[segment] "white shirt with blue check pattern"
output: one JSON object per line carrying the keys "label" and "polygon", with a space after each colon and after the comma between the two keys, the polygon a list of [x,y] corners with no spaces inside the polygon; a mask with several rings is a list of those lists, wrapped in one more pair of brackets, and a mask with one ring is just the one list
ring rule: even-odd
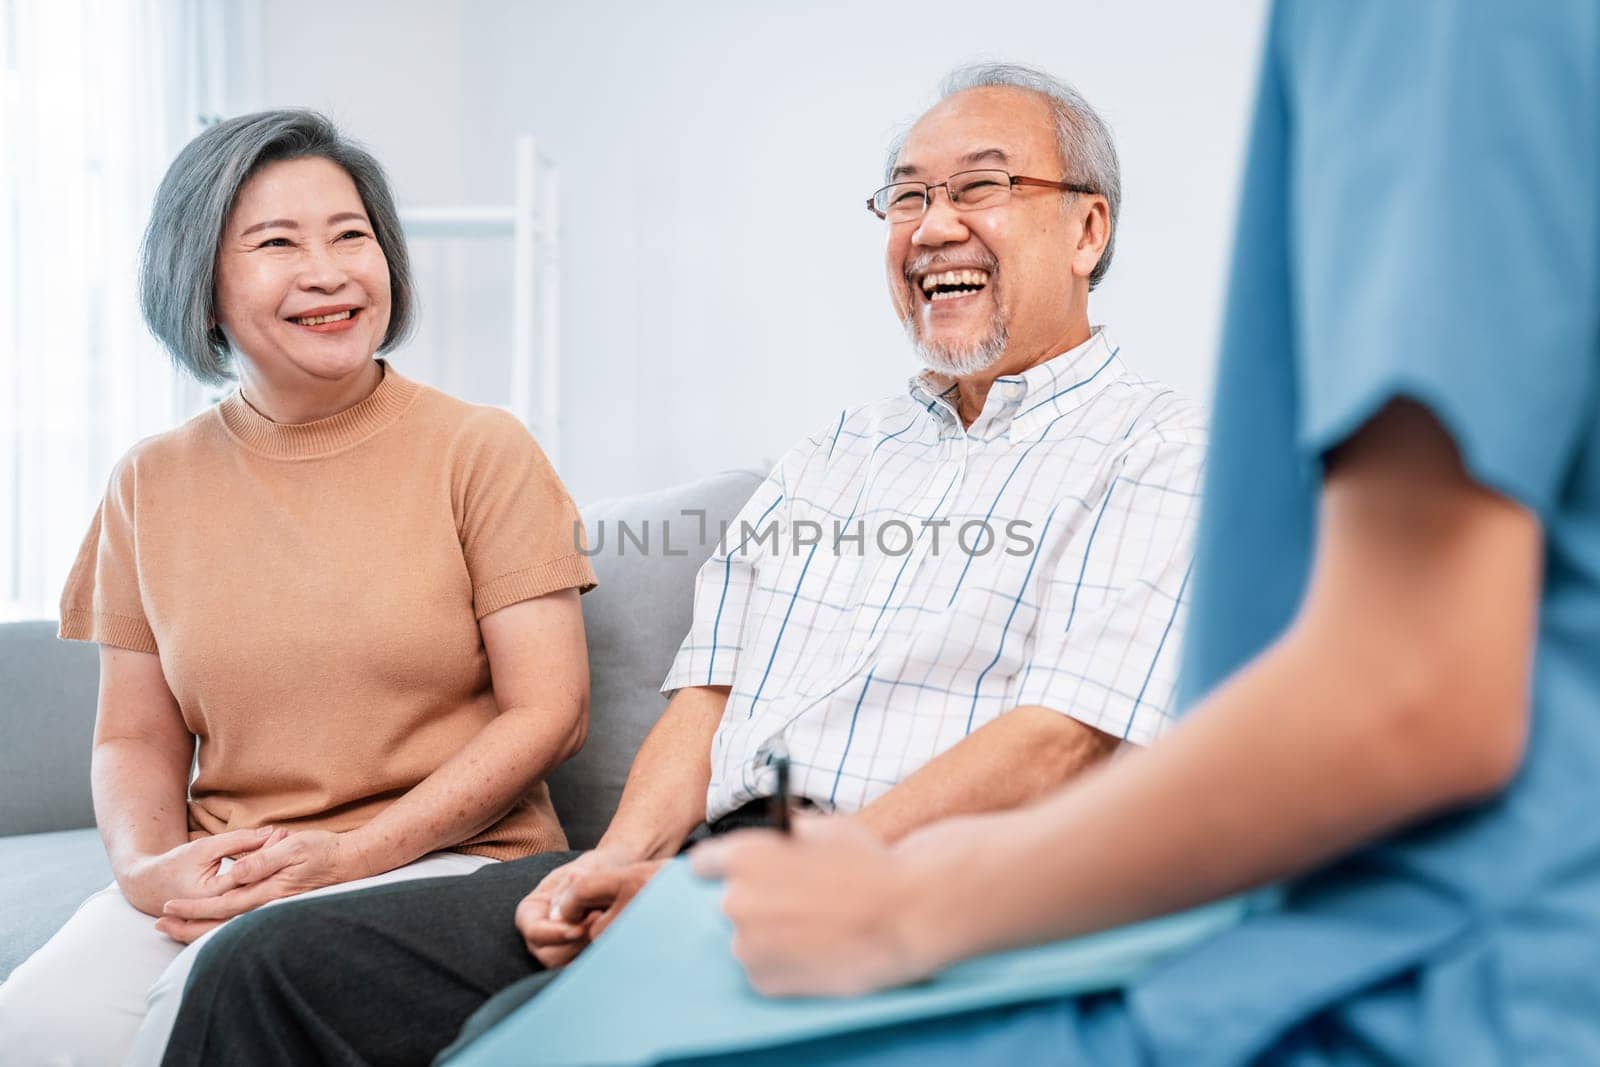
{"label": "white shirt with blue check pattern", "polygon": [[1203,413],[1173,390],[1129,372],[1107,334],[1098,328],[1084,344],[1017,375],[997,378],[977,419],[963,430],[950,380],[927,370],[912,379],[908,394],[846,410],[784,456],[734,521],[697,577],[693,621],[662,688],[725,684],[732,690],[713,744],[706,818],[714,819],[775,790],[762,746],[780,735],[791,758],[791,791],[825,808],[856,811],[980,727],[1020,705],[1042,705],[1122,739],[1145,745],[1170,724],[1205,442]]}

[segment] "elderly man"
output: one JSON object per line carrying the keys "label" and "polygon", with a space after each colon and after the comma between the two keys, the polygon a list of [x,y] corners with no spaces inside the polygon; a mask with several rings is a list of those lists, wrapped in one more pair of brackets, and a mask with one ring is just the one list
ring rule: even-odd
{"label": "elderly man", "polygon": [[[1240,923],[1092,997],[1045,998],[763,1050],[736,1062],[837,1067],[994,1063],[1127,1065],[1598,1064],[1600,1053],[1600,489],[1600,6],[1581,0],[1530,5],[1278,0],[1268,24],[1239,217],[1195,578],[1194,625],[1180,685],[1183,725],[1158,747],[1026,809],[949,821],[887,849],[841,820],[807,820],[791,840],[758,832],[709,843],[696,857],[701,871],[729,875],[722,892],[752,982],[771,993],[858,992],[914,979],[971,954],[1094,931],[1269,882],[1278,888]],[[1478,222],[1486,204],[1506,204],[1518,220],[1485,243]]]}
{"label": "elderly man", "polygon": [[885,843],[947,816],[1011,808],[1042,795],[1127,742],[1153,742],[1168,723],[1203,444],[1201,415],[1170,389],[1131,373],[1107,333],[1090,327],[1087,296],[1108,270],[1121,187],[1108,129],[1073,90],[1041,73],[1004,65],[959,70],[891,155],[887,183],[868,203],[885,227],[890,298],[926,368],[901,396],[841,411],[782,459],[700,573],[692,627],[663,686],[676,694],[639,752],[613,823],[595,851],[498,864],[472,876],[269,909],[225,929],[198,966],[166,1062],[367,1061],[432,1055],[497,991],[499,1005],[529,996],[543,974],[575,957],[703,822],[714,832],[760,823],[775,787],[771,756],[779,741],[791,757],[793,793],[806,808],[845,814]]}

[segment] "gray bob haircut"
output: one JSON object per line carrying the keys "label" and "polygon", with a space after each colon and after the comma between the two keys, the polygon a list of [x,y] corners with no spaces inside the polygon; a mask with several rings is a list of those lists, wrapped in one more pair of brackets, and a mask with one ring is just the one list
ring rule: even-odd
{"label": "gray bob haircut", "polygon": [[203,131],[185,146],[169,168],[158,189],[142,245],[139,278],[140,303],[146,323],[177,364],[205,384],[221,384],[231,379],[230,348],[216,323],[215,288],[218,250],[226,223],[242,185],[261,167],[272,162],[313,157],[324,158],[343,168],[354,182],[387,263],[391,287],[390,320],[379,350],[392,349],[408,335],[414,322],[415,292],[405,240],[390,188],[381,166],[362,146],[346,138],[327,118],[311,110],[285,109],[254,113],[224,121]]}
{"label": "gray bob haircut", "polygon": [[[1035,68],[1005,62],[980,62],[956,68],[943,78],[938,89],[938,102],[970,89],[1007,86],[1044,96],[1053,111],[1064,179],[1091,187],[1106,199],[1111,225],[1106,247],[1089,278],[1090,289],[1096,288],[1108,271],[1112,260],[1121,204],[1120,164],[1109,127],[1081,94],[1066,82]],[[885,169],[885,182],[889,181],[910,129],[893,139]]]}

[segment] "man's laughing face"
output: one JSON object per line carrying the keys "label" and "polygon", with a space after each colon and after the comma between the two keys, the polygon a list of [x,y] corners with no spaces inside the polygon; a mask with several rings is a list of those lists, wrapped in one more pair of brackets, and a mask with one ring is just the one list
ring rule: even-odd
{"label": "man's laughing face", "polygon": [[[931,202],[920,219],[887,223],[886,272],[895,309],[923,361],[933,369],[957,377],[981,373],[1009,355],[1044,357],[1067,310],[1074,236],[1059,193],[1020,186],[998,205],[963,209],[951,203],[945,188],[933,189]],[[985,169],[1056,180],[1063,177],[1053,112],[1043,97],[1020,89],[998,87],[969,90],[946,98],[919,119],[900,150],[890,179],[939,183],[960,172]]]}

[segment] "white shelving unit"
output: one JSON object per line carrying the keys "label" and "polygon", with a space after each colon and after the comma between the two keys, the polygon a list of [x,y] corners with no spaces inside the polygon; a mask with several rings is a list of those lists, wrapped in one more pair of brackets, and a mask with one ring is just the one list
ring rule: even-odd
{"label": "white shelving unit", "polygon": [[514,199],[511,204],[480,206],[456,205],[416,207],[400,211],[409,241],[492,236],[509,236],[513,246],[512,287],[512,342],[508,408],[538,437],[551,463],[559,468],[561,435],[559,333],[560,247],[559,169],[553,160],[538,151],[535,137],[519,134],[514,145]]}

